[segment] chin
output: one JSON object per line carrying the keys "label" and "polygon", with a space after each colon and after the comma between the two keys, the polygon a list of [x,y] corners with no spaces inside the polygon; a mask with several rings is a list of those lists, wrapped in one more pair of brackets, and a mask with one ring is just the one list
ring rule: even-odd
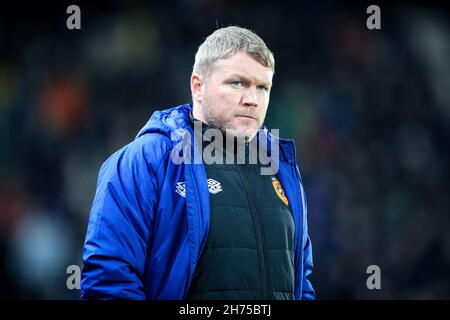
{"label": "chin", "polygon": [[239,131],[240,130],[233,132],[233,135],[239,138],[244,139],[244,138],[248,141],[252,139],[256,135],[257,131],[258,130],[245,130]]}
{"label": "chin", "polygon": [[251,140],[256,134],[258,130],[252,127],[239,127],[233,126],[235,127],[230,127],[226,129],[227,134],[234,136],[238,138],[244,138],[248,137],[249,139],[247,140]]}

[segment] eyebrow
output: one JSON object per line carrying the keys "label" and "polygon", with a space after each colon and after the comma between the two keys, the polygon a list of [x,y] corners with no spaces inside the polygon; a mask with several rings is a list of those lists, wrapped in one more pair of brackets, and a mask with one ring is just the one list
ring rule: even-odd
{"label": "eyebrow", "polygon": [[[234,73],[229,75],[228,74],[227,78],[236,78],[243,81],[247,82],[251,82],[248,78],[244,76],[239,74]],[[269,82],[259,82],[259,85],[264,85],[268,87],[271,87],[271,83]]]}

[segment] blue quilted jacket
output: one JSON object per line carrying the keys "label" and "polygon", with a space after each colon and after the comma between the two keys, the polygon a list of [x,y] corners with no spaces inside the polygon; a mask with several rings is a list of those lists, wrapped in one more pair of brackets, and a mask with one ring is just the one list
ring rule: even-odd
{"label": "blue quilted jacket", "polygon": [[[208,232],[210,217],[209,196],[206,173],[203,164],[176,164],[172,159],[172,150],[180,145],[180,134],[183,130],[193,136],[193,130],[189,115],[193,105],[186,104],[174,108],[155,112],[133,142],[114,153],[102,165],[99,174],[96,192],[89,218],[83,253],[83,264],[81,287],[82,299],[163,299],[170,300],[185,299]],[[293,140],[275,138],[265,129],[269,147],[274,139],[278,140],[280,157],[278,177],[284,187],[292,210],[295,226],[295,299],[314,299],[314,291],[307,277],[312,271],[312,248],[308,233],[306,199],[299,170],[296,164],[295,146]],[[177,182],[185,181],[186,201],[182,202],[176,192]]]}

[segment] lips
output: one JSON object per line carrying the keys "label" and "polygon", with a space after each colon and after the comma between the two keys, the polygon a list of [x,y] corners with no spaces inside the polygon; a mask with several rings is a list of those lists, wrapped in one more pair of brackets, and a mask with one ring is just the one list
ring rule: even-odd
{"label": "lips", "polygon": [[241,117],[250,119],[257,120],[255,117],[248,115],[237,115],[237,117]]}

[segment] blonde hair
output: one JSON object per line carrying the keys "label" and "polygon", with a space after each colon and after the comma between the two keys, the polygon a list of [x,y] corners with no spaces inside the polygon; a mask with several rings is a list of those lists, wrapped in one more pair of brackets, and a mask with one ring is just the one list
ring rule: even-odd
{"label": "blonde hair", "polygon": [[193,72],[198,73],[205,77],[208,77],[213,68],[215,62],[220,59],[226,59],[240,52],[245,52],[264,66],[271,69],[274,73],[275,62],[273,54],[267,47],[264,41],[257,35],[253,32],[247,29],[235,26],[230,26],[224,28],[218,29],[208,36],[204,42],[199,47],[195,56],[195,60],[193,68]]}

